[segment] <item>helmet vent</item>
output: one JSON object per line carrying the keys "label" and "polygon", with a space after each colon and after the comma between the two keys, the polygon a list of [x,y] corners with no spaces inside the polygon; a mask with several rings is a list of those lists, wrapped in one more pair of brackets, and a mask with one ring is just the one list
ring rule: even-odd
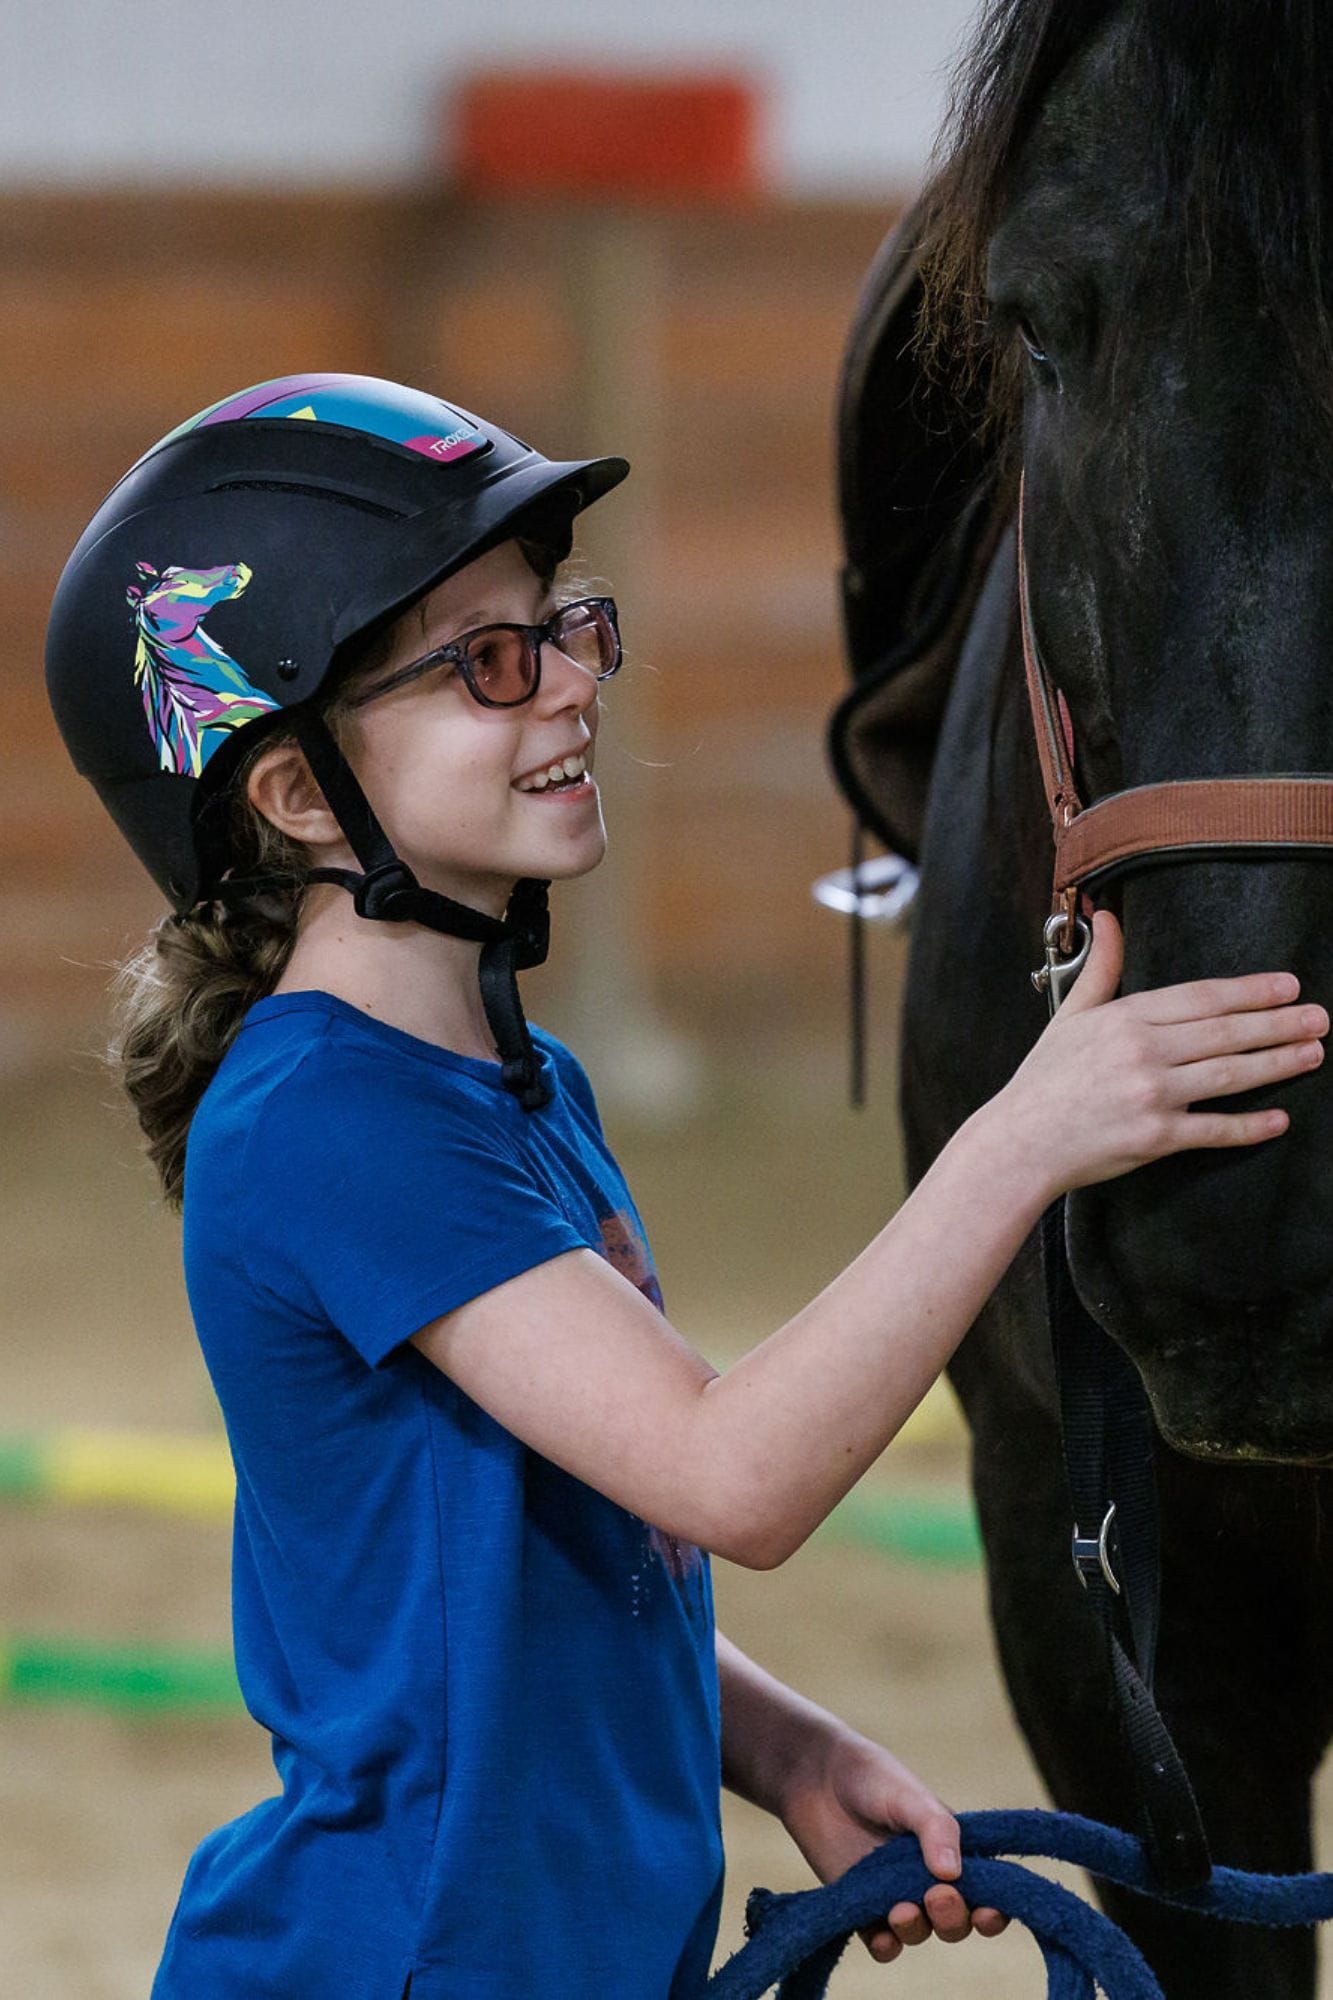
{"label": "helmet vent", "polygon": [[219,481],[208,489],[212,492],[251,490],[285,493],[343,504],[385,519],[399,520],[405,518],[403,511],[340,488],[327,488],[307,483],[269,478],[248,477]]}

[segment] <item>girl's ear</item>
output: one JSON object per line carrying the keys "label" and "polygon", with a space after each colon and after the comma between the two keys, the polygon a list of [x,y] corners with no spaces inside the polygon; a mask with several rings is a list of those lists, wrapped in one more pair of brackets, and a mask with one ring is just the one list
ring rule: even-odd
{"label": "girl's ear", "polygon": [[297,842],[314,847],[342,843],[345,837],[314,779],[299,745],[289,739],[260,754],[249,774],[246,785],[248,802],[277,830]]}

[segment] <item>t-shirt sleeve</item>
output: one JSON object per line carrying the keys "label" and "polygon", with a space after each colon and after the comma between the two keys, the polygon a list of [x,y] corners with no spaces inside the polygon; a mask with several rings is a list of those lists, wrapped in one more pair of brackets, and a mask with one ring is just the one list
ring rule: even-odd
{"label": "t-shirt sleeve", "polygon": [[583,1111],[599,1137],[604,1137],[602,1124],[591,1082],[579,1059],[562,1043],[544,1030],[534,1029],[533,1040],[549,1054],[556,1065],[565,1092]]}
{"label": "t-shirt sleeve", "polygon": [[427,1090],[392,1066],[314,1058],[268,1095],[247,1145],[247,1264],[253,1282],[317,1318],[327,1318],[372,1367],[432,1320],[554,1256],[586,1245],[554,1197],[505,1138],[499,1115],[488,1120],[481,1106]]}

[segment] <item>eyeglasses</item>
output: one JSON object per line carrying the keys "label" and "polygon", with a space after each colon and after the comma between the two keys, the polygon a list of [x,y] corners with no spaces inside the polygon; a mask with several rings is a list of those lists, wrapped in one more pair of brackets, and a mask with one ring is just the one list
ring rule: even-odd
{"label": "eyeglasses", "polygon": [[542,649],[548,642],[601,682],[616,672],[623,661],[616,603],[611,597],[592,597],[565,604],[541,625],[499,623],[475,629],[405,665],[353,698],[350,704],[355,708],[443,666],[455,667],[473,699],[485,707],[506,708],[521,705],[536,696],[541,680]]}

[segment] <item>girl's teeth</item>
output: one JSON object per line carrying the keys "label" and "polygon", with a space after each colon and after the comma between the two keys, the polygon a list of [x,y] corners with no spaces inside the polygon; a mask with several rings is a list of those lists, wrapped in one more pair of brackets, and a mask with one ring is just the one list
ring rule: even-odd
{"label": "girl's teeth", "polygon": [[522,789],[541,791],[553,784],[558,784],[581,777],[586,772],[586,760],[580,755],[573,755],[553,764],[544,771],[536,772],[522,782]]}

